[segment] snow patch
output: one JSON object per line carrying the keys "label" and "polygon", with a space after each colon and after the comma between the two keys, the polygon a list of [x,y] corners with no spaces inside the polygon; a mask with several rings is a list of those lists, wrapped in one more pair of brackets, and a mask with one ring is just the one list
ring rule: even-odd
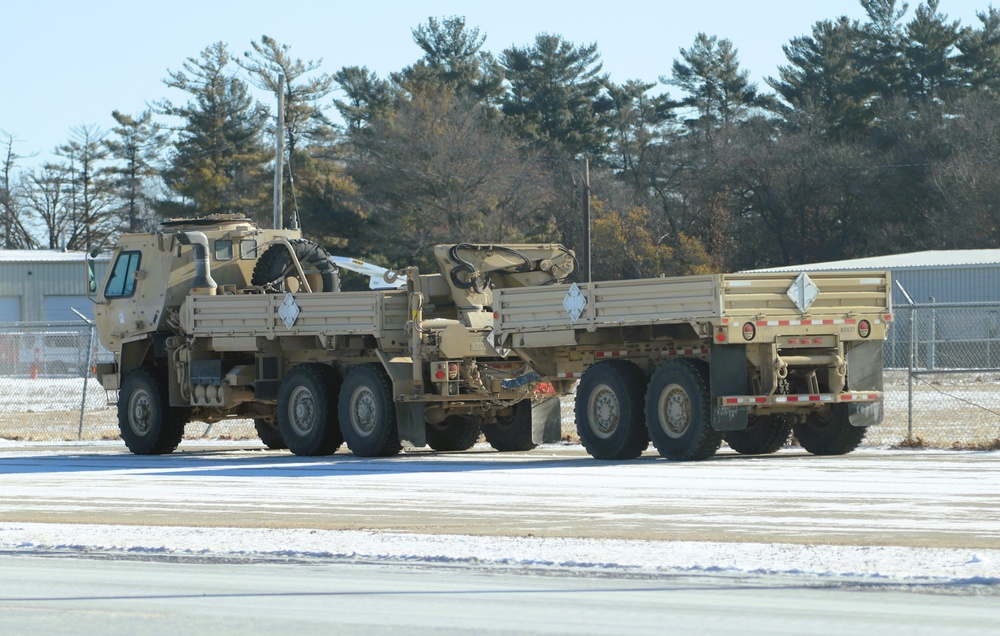
{"label": "snow patch", "polygon": [[839,546],[772,543],[736,543],[552,538],[414,534],[374,531],[168,527],[68,524],[0,523],[0,550],[19,553],[50,551],[86,552],[107,551],[150,555],[189,554],[272,558],[386,560],[475,565],[482,564],[526,567],[552,567],[598,570],[626,570],[653,572],[685,571],[690,572],[803,575],[884,581],[917,579],[957,585],[1000,586],[1000,550],[979,550],[882,546]]}

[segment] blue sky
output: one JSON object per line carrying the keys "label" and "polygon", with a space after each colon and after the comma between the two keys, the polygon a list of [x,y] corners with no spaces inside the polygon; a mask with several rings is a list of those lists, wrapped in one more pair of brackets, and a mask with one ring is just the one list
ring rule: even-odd
{"label": "blue sky", "polygon": [[[411,29],[432,17],[460,15],[487,37],[484,49],[497,53],[511,45],[529,45],[538,33],[555,33],[578,45],[597,41],[606,71],[616,83],[631,79],[651,81],[668,74],[680,47],[689,47],[699,31],[731,39],[739,50],[741,62],[760,85],[785,60],[780,47],[793,37],[808,33],[815,21],[845,15],[857,18],[864,16],[858,0],[728,0],[624,2],[557,2],[513,0],[493,2],[441,0],[362,2],[287,0],[283,2],[191,0],[165,2],[50,0],[0,0],[0,15],[6,59],[0,65],[0,129],[14,136],[16,153],[36,156],[22,160],[23,165],[50,159],[53,148],[69,139],[71,127],[88,124],[110,129],[112,109],[136,115],[164,96],[182,102],[186,95],[173,93],[161,82],[169,70],[179,70],[187,57],[195,57],[209,44],[222,40],[236,55],[249,49],[250,42],[266,34],[291,47],[292,55],[306,60],[323,58],[323,70],[331,74],[346,65],[364,65],[384,76],[415,61],[421,55],[411,36]],[[941,10],[966,25],[979,24],[974,14],[989,7],[990,0],[941,0]]]}

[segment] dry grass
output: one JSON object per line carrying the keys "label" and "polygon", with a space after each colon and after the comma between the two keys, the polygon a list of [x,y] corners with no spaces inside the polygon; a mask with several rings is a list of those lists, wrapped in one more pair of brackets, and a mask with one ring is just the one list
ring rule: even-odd
{"label": "dry grass", "polygon": [[895,444],[891,445],[890,448],[895,449],[924,449],[930,447],[929,443],[919,436],[915,436],[912,438],[905,438]]}
{"label": "dry grass", "polygon": [[955,441],[950,448],[954,450],[971,451],[993,451],[1000,450],[1000,436],[988,442],[971,443]]}

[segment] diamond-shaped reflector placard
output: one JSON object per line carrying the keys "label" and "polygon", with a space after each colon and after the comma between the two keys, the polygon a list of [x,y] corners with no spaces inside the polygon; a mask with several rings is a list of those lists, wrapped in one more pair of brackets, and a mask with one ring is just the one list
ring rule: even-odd
{"label": "diamond-shaped reflector placard", "polygon": [[796,279],[788,289],[786,293],[795,305],[802,313],[806,313],[809,309],[819,293],[819,289],[808,276],[805,272],[801,272]]}
{"label": "diamond-shaped reflector placard", "polygon": [[282,320],[287,328],[290,330],[295,323],[300,312],[300,309],[295,302],[293,296],[289,293],[285,297],[283,302],[278,312],[279,316]]}
{"label": "diamond-shaped reflector placard", "polygon": [[582,293],[576,283],[573,283],[567,292],[563,302],[563,306],[569,315],[573,324],[577,322],[582,314],[587,302],[586,298]]}

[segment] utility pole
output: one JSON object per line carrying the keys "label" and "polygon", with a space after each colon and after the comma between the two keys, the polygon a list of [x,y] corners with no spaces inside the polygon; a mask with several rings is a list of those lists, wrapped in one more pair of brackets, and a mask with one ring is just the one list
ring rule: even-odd
{"label": "utility pole", "polygon": [[587,157],[583,157],[583,180],[582,184],[583,196],[583,210],[584,222],[583,245],[583,265],[586,275],[587,284],[592,283],[591,243],[591,191],[589,175],[589,161]]}
{"label": "utility pole", "polygon": [[284,74],[278,74],[278,96],[277,116],[274,194],[273,228],[277,230],[283,228],[282,207],[282,202],[284,138],[284,92],[285,78]]}

